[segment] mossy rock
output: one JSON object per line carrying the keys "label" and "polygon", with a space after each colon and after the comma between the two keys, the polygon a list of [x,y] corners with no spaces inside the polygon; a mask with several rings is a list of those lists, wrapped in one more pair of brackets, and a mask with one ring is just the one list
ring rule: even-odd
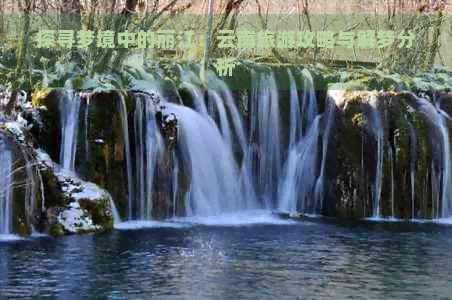
{"label": "mossy rock", "polygon": [[51,225],[49,229],[49,232],[52,236],[57,237],[65,235],[65,231],[63,225],[59,223],[55,223]]}
{"label": "mossy rock", "polygon": [[32,95],[32,105],[35,107],[47,106],[49,103],[49,97],[52,91],[50,90],[36,90],[38,91],[34,91]]}
{"label": "mossy rock", "polygon": [[112,217],[110,198],[108,196],[102,197],[104,198],[94,200],[90,199],[82,199],[78,200],[81,208],[87,210],[91,214],[92,218],[94,224],[102,226],[103,230],[112,230],[114,225],[113,215]]}
{"label": "mossy rock", "polygon": [[32,233],[31,230],[30,226],[28,226],[24,220],[22,218],[18,217],[17,224],[18,222],[18,233],[19,235],[24,237],[28,236]]}
{"label": "mossy rock", "polygon": [[[59,159],[61,135],[60,128],[60,123],[59,100],[61,97],[61,92],[54,90],[38,90],[33,92],[32,97],[32,105],[39,111],[43,121],[42,128],[39,128],[39,133],[36,137],[38,142],[55,162]],[[45,106],[45,110],[41,108]]]}
{"label": "mossy rock", "polygon": [[352,119],[353,124],[358,127],[363,128],[367,125],[368,121],[366,117],[363,113],[358,113],[354,115]]}

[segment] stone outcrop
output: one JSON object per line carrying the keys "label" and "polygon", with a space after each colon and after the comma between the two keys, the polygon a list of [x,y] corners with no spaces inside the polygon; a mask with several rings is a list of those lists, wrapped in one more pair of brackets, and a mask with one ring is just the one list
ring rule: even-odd
{"label": "stone outcrop", "polygon": [[67,173],[60,168],[43,149],[35,148],[36,145],[30,132],[34,125],[28,122],[19,114],[16,121],[4,122],[0,124],[0,130],[9,137],[12,142],[17,164],[14,178],[15,182],[26,182],[15,189],[13,212],[13,232],[23,235],[30,235],[32,225],[39,231],[47,231],[53,235],[72,234],[104,231],[113,229],[113,212],[112,199],[109,193],[105,190],[92,183],[83,181],[74,174]]}
{"label": "stone outcrop", "polygon": [[52,235],[73,234],[90,232],[107,231],[113,229],[114,222],[113,201],[109,193],[105,190],[92,183],[83,181],[75,176],[76,175],[63,170],[58,170],[59,166],[55,165],[50,158],[45,152],[39,151],[37,157],[43,177],[46,200],[46,210],[42,226],[48,230]]}

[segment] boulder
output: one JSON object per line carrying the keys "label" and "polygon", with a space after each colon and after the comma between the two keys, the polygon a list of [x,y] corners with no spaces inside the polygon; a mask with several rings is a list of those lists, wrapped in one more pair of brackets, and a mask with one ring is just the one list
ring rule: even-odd
{"label": "boulder", "polygon": [[90,182],[83,181],[74,174],[64,170],[60,169],[58,165],[54,164],[46,153],[38,149],[36,158],[39,161],[46,191],[46,195],[52,194],[51,198],[46,203],[46,211],[47,227],[50,233],[54,235],[107,231],[113,229],[114,222],[113,211],[113,201],[111,195],[105,190]]}

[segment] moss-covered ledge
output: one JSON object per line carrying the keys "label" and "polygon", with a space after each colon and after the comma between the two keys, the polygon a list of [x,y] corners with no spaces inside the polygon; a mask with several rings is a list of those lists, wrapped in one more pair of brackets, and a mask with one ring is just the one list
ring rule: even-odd
{"label": "moss-covered ledge", "polygon": [[[381,129],[381,140],[383,152],[382,159],[381,198],[379,204],[379,212],[381,216],[386,217],[408,218],[417,217],[429,218],[433,212],[435,199],[431,199],[431,192],[425,192],[425,175],[430,171],[432,147],[428,132],[428,125],[425,118],[413,105],[402,91],[369,91],[344,90],[336,92],[335,99],[337,112],[331,138],[329,151],[334,151],[334,162],[330,163],[328,173],[331,178],[335,178],[332,195],[326,215],[349,219],[370,217],[374,214],[375,196],[373,187],[377,177],[377,153],[378,145],[376,131]],[[375,122],[375,116],[379,118],[379,122]]]}

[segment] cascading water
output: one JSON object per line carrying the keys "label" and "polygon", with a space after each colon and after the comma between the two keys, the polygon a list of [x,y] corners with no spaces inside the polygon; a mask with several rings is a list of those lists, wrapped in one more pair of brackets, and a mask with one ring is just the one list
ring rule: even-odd
{"label": "cascading water", "polygon": [[0,235],[9,235],[12,231],[12,182],[13,184],[12,175],[13,170],[12,167],[13,166],[12,159],[12,153],[10,148],[6,141],[0,135]]}
{"label": "cascading water", "polygon": [[154,106],[151,102],[152,98],[145,94],[137,94],[135,105],[134,136],[135,134],[135,168],[134,179],[131,183],[134,187],[133,198],[129,199],[129,220],[148,220],[152,219],[153,201],[153,187],[154,175],[157,162],[163,152],[163,141],[156,124]]}
{"label": "cascading water", "polygon": [[120,97],[120,101],[118,102],[120,115],[122,124],[122,129],[124,140],[124,144],[126,158],[125,158],[127,173],[128,198],[128,219],[131,220],[132,218],[132,205],[134,197],[133,192],[132,162],[131,153],[130,147],[129,134],[127,115],[127,109],[125,100],[123,95],[121,93]]}
{"label": "cascading water", "polygon": [[60,163],[65,170],[74,171],[75,157],[76,156],[77,140],[79,113],[81,101],[80,96],[76,92],[72,90],[68,90],[60,101],[60,109],[62,137],[61,145],[60,158]]}
{"label": "cascading water", "polygon": [[[225,140],[226,143],[231,147],[232,147],[232,143],[230,135],[231,131],[227,117],[226,110],[223,103],[222,99],[218,91],[213,90],[209,90],[208,95],[209,103],[214,103],[217,110],[219,114],[219,118],[221,130],[222,135]],[[211,116],[214,112],[213,109],[209,109],[209,113]]]}
{"label": "cascading water", "polygon": [[448,115],[443,111],[439,107],[437,107],[439,114],[439,124],[442,136],[442,141],[443,143],[442,148],[443,152],[442,179],[442,203],[441,218],[447,218],[451,216],[451,212],[452,210],[451,205],[452,189],[451,174],[450,147],[449,132],[447,127],[445,123],[445,119],[444,115]]}
{"label": "cascading water", "polygon": [[[298,93],[295,78],[289,69],[290,90],[291,88],[290,99],[291,106],[290,119],[290,136],[288,154],[284,167],[284,172],[278,188],[278,210],[284,212],[295,212],[300,210],[305,213],[311,212],[315,212],[315,204],[308,205],[309,196],[314,196],[310,193],[316,183],[315,177],[317,149],[319,134],[320,115],[313,119],[311,118],[317,113],[316,100],[312,78],[309,73],[303,73],[305,79],[302,98],[302,109],[300,110]],[[307,123],[308,129],[306,133],[303,132],[303,123]],[[319,192],[323,183],[319,180],[317,192]]]}
{"label": "cascading water", "polygon": [[[407,123],[410,134],[410,147],[411,151],[410,172],[411,194],[411,208],[412,210],[411,217],[414,221],[415,217],[415,182],[416,154],[416,143],[417,145],[416,133],[412,124],[405,115],[404,118]],[[433,213],[434,209],[432,209]]]}
{"label": "cascading water", "polygon": [[[285,167],[285,172],[279,190],[279,201],[278,210],[282,212],[294,212],[299,211],[306,213],[313,212],[308,205],[310,192],[314,188],[317,146],[319,135],[319,127],[321,116],[319,115],[314,121],[303,139],[300,140],[289,152]],[[301,202],[300,207],[298,204]]]}
{"label": "cascading water", "polygon": [[395,217],[395,203],[394,196],[395,198],[394,191],[394,165],[393,152],[391,146],[389,152],[389,157],[391,172],[391,218],[394,219]]}
{"label": "cascading water", "polygon": [[200,114],[187,107],[168,103],[166,106],[167,112],[175,114],[178,118],[180,134],[180,142],[182,147],[183,159],[188,166],[191,180],[190,191],[186,196],[185,204],[187,216],[211,216],[248,209],[258,208],[257,203],[253,203],[253,197],[243,197],[241,190],[241,183],[239,171],[229,146],[221,135],[218,129],[207,117]]}
{"label": "cascading water", "polygon": [[[452,184],[451,180],[452,168],[450,161],[450,144],[448,127],[445,122],[450,117],[444,112],[440,108],[438,103],[436,107],[426,99],[423,97],[419,97],[412,93],[407,94],[415,101],[414,106],[417,106],[417,110],[425,116],[426,120],[431,125],[430,137],[433,141],[437,140],[439,142],[432,142],[432,152],[433,156],[437,160],[432,160],[430,169],[431,175],[432,192],[437,195],[432,195],[432,199],[437,199],[436,214],[436,218],[447,218],[451,216],[451,210]],[[438,172],[436,169],[439,163],[441,167]]]}
{"label": "cascading water", "polygon": [[207,108],[204,99],[203,91],[199,88],[200,84],[199,80],[197,80],[196,74],[192,71],[184,67],[180,66],[181,78],[182,83],[183,81],[183,86],[189,91],[191,95],[195,105],[197,111],[204,115],[208,115]]}
{"label": "cascading water", "polygon": [[[304,83],[303,92],[304,92],[302,100],[302,109],[301,113],[302,117],[307,125],[308,126],[312,123],[318,114],[317,101],[315,94],[315,88],[313,79],[311,74],[307,69],[303,69],[300,75],[304,78]],[[303,133],[303,121],[300,128]]]}
{"label": "cascading water", "polygon": [[179,169],[179,164],[177,159],[176,158],[175,154],[173,154],[173,158],[172,158],[174,162],[173,175],[172,173],[173,183],[173,191],[172,189],[173,197],[173,218],[176,217],[177,203],[178,187],[179,181],[178,183]]}
{"label": "cascading water", "polygon": [[324,184],[326,157],[327,152],[328,148],[329,135],[332,123],[333,123],[333,116],[335,108],[334,102],[329,95],[326,101],[327,101],[326,106],[326,111],[324,115],[326,119],[326,124],[325,128],[323,132],[322,157],[321,168],[319,177],[317,179],[315,187],[314,198],[315,204],[314,213],[318,212],[317,211],[317,205],[321,206],[320,207],[320,213],[323,208],[324,188]]}
{"label": "cascading water", "polygon": [[381,116],[378,110],[376,101],[370,102],[372,109],[372,127],[374,131],[374,134],[377,140],[377,154],[376,169],[375,180],[373,184],[373,217],[378,219],[380,216],[381,198],[381,194],[383,178],[383,171],[384,149],[384,145],[383,141],[384,137],[384,129],[382,123]]}
{"label": "cascading water", "polygon": [[290,116],[290,129],[289,152],[286,169],[286,176],[281,188],[279,190],[280,197],[278,207],[279,211],[294,212],[297,208],[294,189],[295,181],[294,183],[296,168],[296,160],[297,156],[295,152],[297,136],[302,136],[302,125],[303,121],[301,117],[298,94],[295,80],[291,71],[289,69],[288,73],[290,82],[290,101],[291,105]]}
{"label": "cascading water", "polygon": [[[231,117],[231,122],[227,119],[226,114],[224,117],[220,116],[221,121],[220,122],[222,128],[232,128],[235,130],[230,134],[222,134],[229,141],[232,152],[237,149],[233,146],[236,144],[240,145],[240,150],[243,155],[240,170],[240,177],[243,197],[255,197],[254,188],[252,182],[252,167],[253,163],[252,148],[246,141],[245,130],[242,119],[239,113],[239,111],[234,101],[234,98],[227,84],[222,80],[213,72],[209,71],[209,79],[210,85],[215,87],[220,91],[210,89],[209,94],[213,92],[214,94],[218,95],[215,100],[217,102],[224,102],[221,106],[226,107]],[[237,141],[234,140],[234,145],[232,143],[233,132],[237,137]],[[256,199],[249,200],[254,203]],[[216,107],[220,107],[218,103]]]}
{"label": "cascading water", "polygon": [[[180,68],[185,88],[189,90],[196,110],[204,119],[204,126],[212,126],[220,130],[222,138],[221,144],[225,143],[230,150],[238,150],[233,139],[237,137],[243,155],[239,169],[241,196],[248,204],[241,208],[248,207],[250,203],[255,203],[252,191],[256,190],[257,196],[267,209],[274,209],[273,201],[277,200],[278,209],[284,211],[296,211],[300,209],[306,212],[315,212],[323,206],[323,197],[324,173],[328,140],[332,119],[333,105],[327,105],[327,111],[323,117],[325,129],[323,133],[322,161],[319,178],[316,178],[318,142],[320,135],[320,118],[317,111],[317,102],[313,80],[310,72],[304,69],[295,73],[304,80],[303,92],[299,98],[297,85],[292,71],[288,70],[291,89],[291,110],[289,151],[285,160],[282,156],[280,140],[280,122],[279,95],[275,74],[270,71],[258,74],[253,71],[249,113],[250,121],[248,142],[240,115],[227,85],[213,73],[209,77],[209,87],[215,88],[207,91],[207,104],[199,80],[195,72],[185,67]],[[223,211],[219,203],[199,204],[194,195],[197,193],[193,183],[187,194],[187,199],[195,199],[187,207],[187,211],[201,211],[199,207],[208,207],[199,214],[206,215],[211,213],[216,214]],[[193,161],[193,154],[187,154],[191,162],[191,168],[199,168],[199,160]],[[186,123],[185,117],[176,114],[177,118]],[[179,108],[178,113],[189,114],[184,109]],[[190,153],[193,142],[184,152]],[[308,203],[312,198],[316,197],[315,203]],[[282,171],[284,161],[284,177]],[[197,177],[192,175],[192,181]],[[218,120],[218,126],[214,121]]]}
{"label": "cascading water", "polygon": [[250,141],[252,149],[255,154],[252,164],[254,168],[252,173],[257,179],[256,185],[258,196],[263,201],[265,208],[269,209],[273,208],[272,201],[277,195],[277,181],[281,173],[280,127],[279,115],[278,94],[277,86],[275,76],[272,71],[270,74],[262,73],[259,78],[253,71],[253,86],[251,96],[252,107],[250,112],[251,118]]}

